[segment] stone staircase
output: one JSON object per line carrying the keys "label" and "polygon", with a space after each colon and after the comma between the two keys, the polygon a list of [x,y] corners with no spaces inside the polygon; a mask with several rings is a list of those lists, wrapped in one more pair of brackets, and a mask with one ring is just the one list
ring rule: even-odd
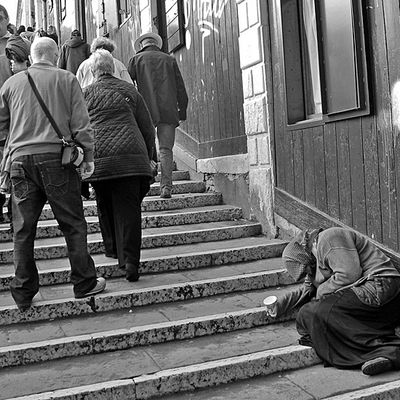
{"label": "stone staircase", "polygon": [[42,286],[29,312],[19,313],[7,289],[13,273],[12,259],[13,247],[8,224],[0,225],[0,399],[61,399],[65,400],[114,399],[208,399],[267,399],[276,400],[299,399],[400,399],[400,385],[398,371],[375,377],[364,377],[360,371],[342,371],[323,367],[312,348],[298,346],[293,314],[274,321],[267,316],[261,303],[265,296],[294,288],[283,268],[280,257],[286,241],[266,239],[258,222],[243,220],[241,209],[223,204],[221,193],[206,192],[205,183],[190,181],[187,172],[174,171],[174,196],[170,199],[159,199],[159,183],[154,183],[143,204],[141,279],[133,284],[126,281],[115,260],[105,257],[94,201],[85,201],[85,212],[88,223],[88,244],[99,274],[107,278],[107,290],[101,294],[87,299],[74,299],[69,279],[69,264],[66,258],[65,242],[49,208],[44,208],[38,229],[35,251]]}

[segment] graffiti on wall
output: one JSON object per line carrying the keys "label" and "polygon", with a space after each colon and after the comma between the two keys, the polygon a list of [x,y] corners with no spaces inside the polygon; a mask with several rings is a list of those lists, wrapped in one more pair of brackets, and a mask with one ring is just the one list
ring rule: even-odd
{"label": "graffiti on wall", "polygon": [[225,7],[229,0],[185,0],[185,19],[186,41],[186,46],[189,50],[191,46],[191,34],[189,27],[191,18],[196,18],[197,23],[201,36],[201,48],[202,60],[204,64],[205,52],[204,51],[207,39],[213,32],[219,35],[219,31],[216,25],[216,21],[222,17]]}

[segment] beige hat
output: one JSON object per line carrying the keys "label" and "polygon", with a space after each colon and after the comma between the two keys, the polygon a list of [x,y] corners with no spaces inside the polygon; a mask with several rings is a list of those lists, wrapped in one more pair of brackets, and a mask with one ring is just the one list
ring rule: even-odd
{"label": "beige hat", "polygon": [[138,38],[136,39],[134,43],[134,47],[135,51],[137,51],[141,50],[141,42],[146,39],[150,38],[155,40],[156,42],[157,40],[157,45],[161,50],[162,44],[162,39],[158,34],[151,32],[149,32],[142,35]]}

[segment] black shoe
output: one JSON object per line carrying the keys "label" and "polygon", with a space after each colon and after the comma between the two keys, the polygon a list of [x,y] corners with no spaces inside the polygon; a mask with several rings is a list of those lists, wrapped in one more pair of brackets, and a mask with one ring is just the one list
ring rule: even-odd
{"label": "black shoe", "polygon": [[130,263],[127,263],[125,266],[126,275],[126,279],[131,282],[135,282],[139,280],[140,275],[138,270],[138,266],[135,265]]}
{"label": "black shoe", "polygon": [[116,253],[110,252],[106,252],[105,255],[107,258],[112,258],[116,259],[118,258]]}
{"label": "black shoe", "polygon": [[31,308],[31,303],[23,303],[21,304],[17,304],[17,306],[20,312],[25,312]]}
{"label": "black shoe", "polygon": [[376,358],[368,361],[363,364],[361,368],[362,372],[366,375],[375,375],[389,371],[393,369],[392,361],[384,357],[378,357]]}

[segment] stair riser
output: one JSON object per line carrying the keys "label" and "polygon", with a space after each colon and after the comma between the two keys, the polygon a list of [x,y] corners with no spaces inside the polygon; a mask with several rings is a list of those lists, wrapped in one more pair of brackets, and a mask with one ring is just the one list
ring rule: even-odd
{"label": "stair riser", "polygon": [[[211,193],[206,193],[200,196],[196,196],[196,194],[186,197],[173,197],[169,199],[153,198],[145,199],[142,204],[142,212],[169,210],[208,206],[217,205],[222,203],[222,194],[209,192]],[[84,211],[85,216],[97,216],[97,210],[96,205],[92,204],[91,205],[85,204]],[[54,215],[50,208],[45,208],[42,212],[40,218],[42,220],[49,220],[54,219]]]}
{"label": "stair riser", "polygon": [[60,302],[56,301],[36,304],[26,312],[22,314],[13,306],[0,310],[0,325],[14,324],[25,321],[36,321],[74,316],[97,312],[103,312],[121,309],[125,309],[154,304],[187,300],[223,294],[253,290],[258,290],[281,285],[288,285],[294,283],[284,270],[252,274],[237,277],[216,279],[208,281],[194,282],[169,286],[144,289],[116,294],[102,294],[95,297],[77,300],[73,299]]}
{"label": "stair riser", "polygon": [[[188,171],[173,171],[173,173],[172,177],[173,181],[189,180],[190,179],[190,175]],[[159,183],[161,179],[161,175],[159,174],[155,177],[155,181]]]}
{"label": "stair riser", "polygon": [[[142,229],[160,227],[212,222],[237,220],[242,218],[242,211],[238,208],[233,208],[228,210],[215,210],[211,211],[182,214],[161,215],[153,216],[142,216]],[[64,236],[57,225],[53,225],[44,227],[40,226],[37,228],[36,239],[43,238],[59,237]],[[95,233],[100,232],[100,227],[98,222],[91,222],[87,224],[88,229],[88,233]],[[2,232],[0,236],[0,242],[8,242],[13,240],[10,230],[8,228],[7,232]]]}
{"label": "stair riser", "polygon": [[[261,233],[261,226],[256,223],[251,225],[237,226],[223,228],[207,231],[201,231],[174,233],[166,235],[158,235],[144,236],[142,239],[142,248],[152,248],[179,245],[221,240],[233,239],[243,237],[248,237],[257,235]],[[36,260],[45,259],[52,259],[56,258],[67,257],[67,249],[65,245],[57,245],[49,247],[35,248],[34,253]],[[103,241],[88,242],[88,249],[91,254],[98,254],[104,252]],[[0,262],[5,263],[13,263],[13,250],[0,251]]]}
{"label": "stair riser", "polygon": [[[183,183],[175,183],[172,187],[172,194],[195,193],[201,193],[205,192],[206,188],[206,186],[204,182],[200,182],[192,181],[191,182]],[[160,194],[160,186],[158,185],[156,186],[152,186],[147,194],[147,196],[159,196]]]}
{"label": "stair riser", "polygon": [[228,359],[202,363],[198,365],[179,368],[163,371],[150,375],[145,375],[130,379],[122,380],[39,394],[34,397],[22,397],[18,400],[102,400],[116,399],[121,400],[143,400],[184,391],[192,391],[198,388],[203,388],[250,378],[258,376],[265,376],[284,371],[312,366],[321,362],[312,348],[294,346],[288,348],[261,352],[244,356],[233,357]]}
{"label": "stair riser", "polygon": [[[237,249],[216,251],[212,253],[197,254],[191,255],[175,256],[146,260],[142,260],[140,264],[140,270],[141,274],[167,272],[177,270],[185,270],[243,262],[280,257],[285,246],[285,244],[272,244],[251,247],[244,249]],[[40,286],[46,286],[57,284],[70,283],[70,269],[66,270],[57,270],[40,273]],[[126,272],[119,268],[117,263],[96,266],[98,276],[102,276],[106,278],[112,278],[124,276]],[[13,275],[0,277],[0,291],[8,291]]]}
{"label": "stair riser", "polygon": [[231,313],[215,318],[208,319],[205,317],[193,319],[189,321],[182,321],[153,325],[146,327],[127,329],[111,332],[103,332],[99,334],[84,335],[70,340],[61,339],[51,340],[42,345],[38,345],[34,347],[24,346],[17,346],[7,349],[0,349],[0,367],[3,368],[12,366],[25,365],[67,357],[88,355],[127,349],[135,347],[178,340],[182,340],[245,329],[253,328],[259,326],[291,320],[295,315],[289,315],[284,318],[274,319],[269,318],[263,308],[257,308],[250,311]]}

